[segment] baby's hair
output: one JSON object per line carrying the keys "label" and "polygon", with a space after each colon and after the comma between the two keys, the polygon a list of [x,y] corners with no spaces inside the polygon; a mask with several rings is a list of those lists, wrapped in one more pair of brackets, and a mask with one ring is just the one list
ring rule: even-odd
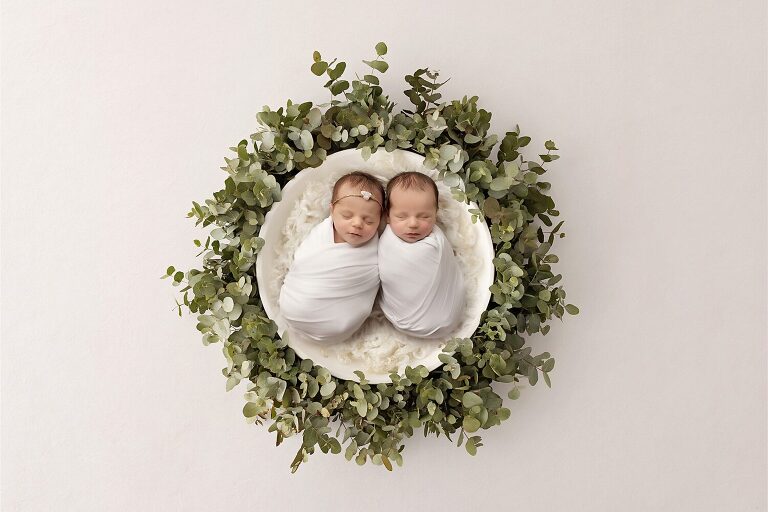
{"label": "baby's hair", "polygon": [[391,178],[386,187],[386,205],[385,209],[389,211],[390,205],[390,199],[392,191],[397,187],[403,190],[417,189],[422,191],[431,189],[434,193],[436,209],[437,208],[439,195],[437,187],[434,181],[428,176],[419,172],[410,171],[400,173]]}
{"label": "baby's hair", "polygon": [[377,191],[379,200],[382,200],[378,203],[383,206],[384,194],[384,188],[380,181],[370,174],[360,171],[354,171],[339,178],[334,185],[331,200],[333,203],[337,198],[338,192],[342,185],[348,185],[356,188],[359,187],[363,190],[366,190],[375,194]]}

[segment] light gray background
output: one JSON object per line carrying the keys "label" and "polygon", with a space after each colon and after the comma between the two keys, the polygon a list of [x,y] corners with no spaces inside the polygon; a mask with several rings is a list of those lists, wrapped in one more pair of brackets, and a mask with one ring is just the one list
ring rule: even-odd
{"label": "light gray background", "polygon": [[[766,9],[765,1],[479,2],[161,2],[13,2],[2,3],[2,509],[10,511],[85,510],[222,510],[235,508],[328,510],[755,511],[766,509]],[[241,392],[225,393],[220,346],[202,347],[193,317],[173,314],[175,289],[159,278],[168,264],[187,269],[197,264],[192,239],[203,236],[185,216],[193,200],[205,199],[223,183],[222,163],[228,147],[255,131],[255,114],[263,105],[280,106],[286,99],[326,101],[321,79],[308,72],[313,50],[348,61],[348,73],[361,72],[379,39],[388,42],[391,67],[382,84],[401,108],[405,104],[403,75],[428,65],[452,79],[443,89],[447,99],[474,93],[493,114],[493,130],[502,133],[518,124],[532,139],[530,158],[551,137],[563,155],[548,174],[568,235],[555,246],[568,295],[583,311],[531,343],[557,357],[551,391],[541,383],[512,404],[512,419],[482,435],[485,445],[474,459],[441,439],[415,437],[406,444],[405,466],[392,473],[318,453],[293,477],[288,471],[297,440],[277,449],[267,430],[244,423]]]}

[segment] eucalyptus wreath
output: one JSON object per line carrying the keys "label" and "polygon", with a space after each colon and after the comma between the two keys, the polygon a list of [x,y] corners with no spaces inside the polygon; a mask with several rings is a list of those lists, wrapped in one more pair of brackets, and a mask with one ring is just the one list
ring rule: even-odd
{"label": "eucalyptus wreath", "polygon": [[[327,61],[315,50],[311,70],[316,76],[326,76],[330,102],[320,105],[290,102],[275,111],[266,106],[257,115],[259,129],[247,139],[239,142],[221,169],[227,174],[223,188],[202,203],[194,202],[187,216],[203,227],[214,226],[204,241],[194,240],[202,256],[202,268],[183,272],[169,266],[164,276],[184,294],[175,304],[181,317],[183,306],[196,316],[204,345],[221,342],[227,365],[222,371],[228,391],[247,380],[243,413],[249,423],[268,424],[278,446],[287,438],[301,434],[301,444],[291,465],[292,473],[317,450],[343,454],[361,465],[368,461],[392,471],[393,464],[402,465],[404,441],[420,428],[425,436],[444,436],[473,455],[482,444],[478,431],[496,426],[511,416],[492,383],[509,383],[508,399],[518,399],[522,379],[535,386],[540,375],[549,387],[555,360],[547,351],[534,356],[523,335],[548,334],[550,319],[578,313],[578,307],[565,303],[566,293],[552,267],[559,258],[550,252],[556,237],[563,237],[562,220],[553,225],[559,214],[549,193],[551,184],[541,180],[546,164],[558,159],[556,143],[547,140],[538,161],[526,161],[521,151],[532,139],[521,134],[518,126],[501,137],[489,133],[491,113],[478,107],[476,96],[442,102],[438,72],[420,68],[405,78],[410,109],[395,113],[375,73],[386,73],[386,44],[375,45],[376,59],[364,62],[372,71],[350,81],[343,79],[346,62]],[[355,372],[360,382],[339,379],[311,360],[299,358],[264,310],[255,279],[255,264],[264,241],[256,235],[271,206],[281,198],[281,190],[299,171],[321,165],[330,153],[357,147],[366,160],[376,151],[408,150],[423,155],[425,168],[436,169],[456,200],[478,205],[470,211],[474,223],[483,216],[489,227],[495,251],[495,282],[491,288],[492,298],[475,333],[469,338],[448,340],[439,358],[443,365],[430,372],[425,366],[406,367],[403,374],[391,373],[389,383],[370,384],[362,371]]]}

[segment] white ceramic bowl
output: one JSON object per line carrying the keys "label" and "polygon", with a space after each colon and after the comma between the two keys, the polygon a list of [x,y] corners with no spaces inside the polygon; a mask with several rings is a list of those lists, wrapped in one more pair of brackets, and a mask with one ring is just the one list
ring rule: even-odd
{"label": "white ceramic bowl", "polygon": [[[306,169],[298,173],[283,189],[281,201],[274,204],[268,213],[258,235],[265,243],[257,258],[256,274],[259,290],[265,290],[269,283],[274,283],[277,278],[274,274],[279,256],[277,252],[282,244],[281,233],[288,216],[306,188],[315,182],[323,182],[336,179],[353,170],[368,172],[386,182],[397,173],[405,171],[420,171],[436,179],[436,173],[423,167],[424,156],[415,153],[399,150],[389,153],[381,149],[372,155],[368,161],[363,160],[359,150],[351,149],[330,154],[320,167]],[[375,373],[323,354],[323,346],[301,336],[290,328],[280,313],[276,298],[266,293],[260,293],[266,314],[277,324],[279,334],[288,333],[288,343],[302,359],[308,358],[327,369],[335,376],[342,379],[360,381],[353,371],[363,370],[368,381],[372,383],[390,382],[389,373]],[[481,314],[485,311],[491,295],[488,288],[494,283],[495,273],[493,266],[494,250],[487,226],[482,217],[472,226],[476,231],[476,243],[472,250],[477,251],[479,266],[478,273],[477,300],[471,301],[475,310],[466,312],[476,321],[464,325],[454,336],[459,338],[470,337],[479,325]],[[408,363],[412,367],[422,364],[431,371],[442,364],[438,359],[441,349],[437,348],[426,356]],[[447,187],[441,181],[436,180],[442,197],[451,197]],[[471,215],[467,210],[478,207],[473,203],[468,205],[463,204],[467,218]]]}

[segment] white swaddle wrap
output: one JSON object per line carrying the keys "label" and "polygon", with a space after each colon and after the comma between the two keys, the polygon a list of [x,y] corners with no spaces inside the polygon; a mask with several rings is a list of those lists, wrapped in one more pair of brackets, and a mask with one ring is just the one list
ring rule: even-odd
{"label": "white swaddle wrap", "polygon": [[379,240],[379,269],[382,292],[380,302],[381,309],[394,327],[410,335],[425,338],[437,338],[449,334],[463,318],[463,310],[466,298],[465,284],[451,245],[440,228],[435,225],[431,234],[419,241],[411,243],[406,242],[397,237],[388,225]]}
{"label": "white swaddle wrap", "polygon": [[380,284],[377,261],[378,234],[362,246],[354,247],[345,242],[335,243],[332,219],[329,217],[313,228],[295,252],[294,259],[286,276],[279,297],[280,312],[293,329],[318,342],[343,341],[356,331],[370,314]]}

